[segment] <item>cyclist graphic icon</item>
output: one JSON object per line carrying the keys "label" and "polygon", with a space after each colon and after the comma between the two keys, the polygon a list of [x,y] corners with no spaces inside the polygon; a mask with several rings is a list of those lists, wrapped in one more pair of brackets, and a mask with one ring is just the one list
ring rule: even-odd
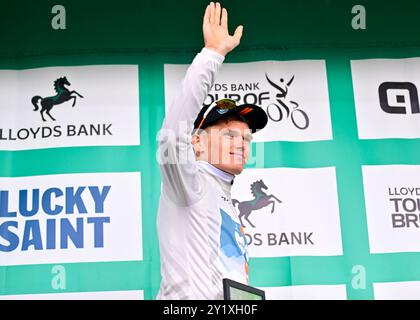
{"label": "cyclist graphic icon", "polygon": [[[284,88],[282,86],[275,83],[268,78],[267,74],[265,74],[266,78],[270,85],[271,85],[279,91],[276,95],[276,99],[278,103],[270,103],[267,107],[267,114],[270,119],[275,122],[279,122],[290,117],[292,122],[296,128],[303,130],[309,128],[309,118],[307,114],[301,109],[299,109],[299,104],[294,101],[287,101],[286,99],[288,92],[288,90],[294,79],[294,76],[287,82]],[[284,79],[282,77],[279,82],[284,83]],[[285,111],[286,116],[282,115]],[[291,103],[292,107],[288,107]]]}

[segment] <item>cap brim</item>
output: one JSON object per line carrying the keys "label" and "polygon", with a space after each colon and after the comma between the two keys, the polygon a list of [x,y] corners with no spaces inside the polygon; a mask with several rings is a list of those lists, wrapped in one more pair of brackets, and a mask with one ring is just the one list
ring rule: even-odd
{"label": "cap brim", "polygon": [[221,119],[225,118],[232,115],[238,115],[242,116],[249,126],[252,132],[253,133],[265,127],[268,121],[268,117],[266,113],[260,106],[253,104],[243,104],[231,109],[227,110],[223,113],[210,111],[210,112],[204,121],[202,118],[205,113],[207,109],[203,108],[200,112],[196,119],[194,124],[194,128],[198,128],[202,120],[203,122],[201,128],[203,129],[213,124]]}
{"label": "cap brim", "polygon": [[[226,114],[238,114],[242,116],[247,122],[252,132],[253,133],[264,128],[268,122],[268,118],[266,113],[260,106],[252,104],[243,104],[232,110]],[[244,113],[245,110],[249,110],[248,112]]]}

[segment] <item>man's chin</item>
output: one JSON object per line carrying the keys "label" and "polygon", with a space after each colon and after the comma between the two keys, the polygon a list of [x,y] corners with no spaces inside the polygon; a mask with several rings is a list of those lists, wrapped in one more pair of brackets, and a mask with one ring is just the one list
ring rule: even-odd
{"label": "man's chin", "polygon": [[222,168],[221,168],[222,170],[227,172],[233,175],[239,175],[243,170],[243,166],[241,165],[233,165],[231,166],[225,166]]}
{"label": "man's chin", "polygon": [[219,164],[213,163],[212,165],[223,171],[224,171],[233,175],[237,175],[241,173],[243,171],[244,165],[245,164],[237,164],[239,163],[233,164]]}
{"label": "man's chin", "polygon": [[244,168],[241,168],[237,170],[231,172],[231,174],[236,175],[238,175],[242,173],[243,169]]}

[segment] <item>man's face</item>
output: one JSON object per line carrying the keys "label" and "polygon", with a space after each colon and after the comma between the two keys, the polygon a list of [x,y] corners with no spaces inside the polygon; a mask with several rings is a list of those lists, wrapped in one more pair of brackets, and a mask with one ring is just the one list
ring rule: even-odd
{"label": "man's face", "polygon": [[249,157],[250,149],[250,145],[252,138],[252,133],[247,123],[239,120],[230,120],[226,121],[221,121],[206,128],[204,134],[201,134],[200,142],[202,143],[203,159],[218,168],[229,173],[236,175],[241,173],[245,164]]}

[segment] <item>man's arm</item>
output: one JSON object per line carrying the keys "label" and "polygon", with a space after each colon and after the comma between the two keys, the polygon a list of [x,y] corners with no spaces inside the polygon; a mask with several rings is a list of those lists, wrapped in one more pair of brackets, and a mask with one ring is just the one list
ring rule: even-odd
{"label": "man's arm", "polygon": [[242,33],[242,26],[238,27],[233,36],[229,36],[227,25],[227,9],[222,9],[219,3],[210,3],[207,7],[203,19],[203,32],[205,47],[194,59],[187,71],[181,84],[181,88],[168,109],[159,138],[159,158],[162,175],[163,191],[170,199],[179,205],[186,206],[198,201],[203,193],[201,181],[198,180],[194,154],[190,137],[193,127],[193,122],[201,108],[204,101],[214,83],[214,79],[224,60],[225,55],[231,51],[239,44]]}
{"label": "man's arm", "polygon": [[225,8],[222,9],[219,3],[211,2],[206,8],[202,25],[205,48],[197,55],[188,69],[182,83],[181,89],[176,96],[169,109],[170,113],[165,117],[164,127],[168,129],[178,129],[179,121],[185,120],[193,121],[200,110],[204,101],[214,82],[214,77],[224,60],[224,57],[237,46],[239,45],[243,29],[242,25],[237,27],[233,36],[230,36],[228,30],[228,14]]}

